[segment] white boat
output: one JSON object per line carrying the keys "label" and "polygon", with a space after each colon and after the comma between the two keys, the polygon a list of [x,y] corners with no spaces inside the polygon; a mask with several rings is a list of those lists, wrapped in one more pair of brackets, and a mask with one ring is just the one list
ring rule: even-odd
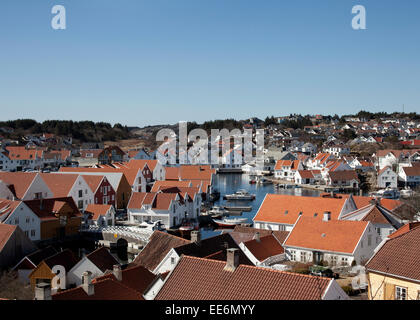
{"label": "white boat", "polygon": [[227,215],[229,213],[228,210],[227,210],[223,208],[218,206],[214,206],[211,210],[208,210],[206,214],[210,216],[219,217],[224,216],[222,215]]}
{"label": "white boat", "polygon": [[407,198],[412,197],[415,193],[412,189],[408,188],[406,188],[401,190],[400,189],[400,194],[402,198]]}
{"label": "white boat", "polygon": [[247,192],[249,191],[244,190],[240,190],[233,194],[227,195],[226,194],[224,198],[228,200],[255,200],[255,194],[251,194]]}
{"label": "white boat", "polygon": [[239,225],[247,222],[249,220],[246,218],[226,218],[222,219],[213,219],[214,222],[220,227],[234,228],[237,225]]}
{"label": "white boat", "polygon": [[388,189],[383,189],[371,194],[373,196],[385,199],[399,199],[400,197],[400,192],[397,190],[399,189],[386,188]]}
{"label": "white boat", "polygon": [[158,220],[154,222],[150,221],[145,221],[141,223],[138,227],[151,231],[160,230],[164,230],[163,225],[161,220]]}

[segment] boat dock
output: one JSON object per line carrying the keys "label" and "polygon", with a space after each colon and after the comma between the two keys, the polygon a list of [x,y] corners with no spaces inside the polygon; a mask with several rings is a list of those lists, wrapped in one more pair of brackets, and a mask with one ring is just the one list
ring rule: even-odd
{"label": "boat dock", "polygon": [[248,212],[252,211],[252,206],[224,206],[224,210],[225,209],[229,211],[235,211]]}

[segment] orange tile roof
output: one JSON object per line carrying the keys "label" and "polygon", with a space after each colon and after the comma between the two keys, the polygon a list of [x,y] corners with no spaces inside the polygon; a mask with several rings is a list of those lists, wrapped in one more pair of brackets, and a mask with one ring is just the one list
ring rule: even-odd
{"label": "orange tile roof", "polygon": [[85,212],[86,214],[90,214],[91,215],[91,219],[96,221],[100,216],[105,216],[108,211],[112,208],[112,205],[102,204],[89,204],[86,209]]}
{"label": "orange tile roof", "polygon": [[250,240],[244,243],[247,249],[261,262],[265,260],[270,257],[285,253],[284,252],[284,249],[277,239],[272,235],[267,235],[269,236],[260,237],[260,240],[258,242],[256,239]]}
{"label": "orange tile roof", "polygon": [[35,178],[37,174],[37,173],[10,172],[0,172],[0,180],[7,184],[8,185],[13,185],[14,192],[17,198],[22,199]]}
{"label": "orange tile roof", "polygon": [[7,146],[6,149],[9,152],[8,157],[11,160],[35,160],[40,157],[41,154],[42,156],[42,151],[40,150],[39,149],[40,153],[35,149],[27,149],[23,146],[19,147],[20,146],[13,147],[15,146]]}
{"label": "orange tile roof", "polygon": [[151,171],[153,172],[158,162],[158,160],[141,160],[131,159],[126,165],[130,168],[132,168],[143,169],[146,164],[150,170]]}
{"label": "orange tile roof", "polygon": [[17,228],[17,226],[13,225],[4,224],[0,223],[0,253],[9,240],[11,236],[15,231]]}
{"label": "orange tile roof", "polygon": [[403,234],[404,234],[419,226],[420,226],[420,222],[415,222],[413,223],[408,223],[403,226],[390,235],[389,234],[388,238],[392,239],[402,235]]}
{"label": "orange tile roof", "polygon": [[76,181],[79,176],[78,174],[69,174],[49,173],[41,173],[40,175],[51,191],[55,197],[67,197],[69,194]]}
{"label": "orange tile roof", "polygon": [[155,181],[153,186],[151,190],[152,192],[156,192],[165,187],[191,187],[192,184],[191,181],[179,181],[165,180],[163,181]]}
{"label": "orange tile roof", "polygon": [[335,220],[338,219],[340,213],[347,199],[335,199],[316,197],[309,197],[285,195],[267,194],[256,215],[253,220],[256,221],[269,222],[293,225],[299,217],[301,211],[303,216],[312,216],[316,213],[318,219],[322,220],[324,211],[328,211],[331,212],[331,218]]}
{"label": "orange tile roof", "polygon": [[317,300],[322,298],[332,279],[279,271],[247,265],[240,265],[233,271],[223,270],[227,262],[187,256],[183,256],[172,272],[167,278],[165,283],[155,298],[157,300],[275,300]]}
{"label": "orange tile roof", "polygon": [[150,192],[152,193],[133,192],[129,202],[127,208],[132,209],[140,209],[143,204],[152,204],[152,209],[161,210],[169,210],[171,202],[175,200],[178,194],[176,193],[160,193]]}
{"label": "orange tile roof", "polygon": [[338,220],[324,221],[311,217],[300,217],[284,244],[284,246],[313,249],[318,250],[350,254],[353,253],[368,224],[366,221],[350,221]]}
{"label": "orange tile roof", "polygon": [[98,175],[82,175],[83,178],[86,182],[90,188],[93,193],[97,193],[96,192],[100,186],[104,178],[104,176]]}

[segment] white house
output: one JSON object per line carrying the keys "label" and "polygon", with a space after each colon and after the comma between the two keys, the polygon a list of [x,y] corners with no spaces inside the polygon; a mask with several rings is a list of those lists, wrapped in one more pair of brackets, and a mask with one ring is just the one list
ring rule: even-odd
{"label": "white house", "polygon": [[340,220],[361,221],[368,221],[372,223],[375,228],[376,232],[376,243],[379,244],[383,240],[387,238],[391,234],[404,225],[403,221],[386,208],[382,206],[373,199],[371,204],[365,207],[359,209],[353,212],[340,216]]}
{"label": "white house", "polygon": [[416,187],[420,186],[420,165],[416,166],[410,167],[402,167],[399,172],[399,176],[398,177],[400,182],[406,187],[416,188]]}
{"label": "white house", "polygon": [[188,213],[184,200],[179,193],[173,193],[153,192],[149,193],[137,192],[133,192],[127,207],[128,215],[128,220],[132,223],[140,223],[149,221],[154,222],[160,220],[166,229],[181,224],[182,220],[187,217]]}
{"label": "white house", "polygon": [[255,228],[277,231],[291,231],[300,216],[306,216],[321,219],[324,212],[330,212],[333,220],[337,220],[340,215],[355,211],[357,208],[350,194],[350,197],[334,198],[312,197],[297,196],[273,194],[267,194],[262,203],[257,213],[253,219]]}
{"label": "white house", "polygon": [[296,172],[299,170],[303,170],[303,166],[301,162],[302,161],[296,160],[278,160],[274,169],[274,174],[275,178],[282,179],[290,181],[294,181]]}
{"label": "white house", "polygon": [[82,284],[83,273],[89,271],[92,273],[92,279],[103,275],[107,270],[112,271],[115,265],[119,265],[118,261],[110,254],[108,248],[102,247],[97,249],[91,253],[85,256],[75,265],[68,271],[67,276],[67,284],[71,286],[72,285],[78,286]]}
{"label": "white house", "polygon": [[28,238],[33,241],[41,240],[41,220],[24,202],[20,201],[10,200],[4,199],[0,199],[0,223],[19,226]]}
{"label": "white house", "polygon": [[[0,179],[4,184],[0,190],[2,193],[0,196],[6,198],[10,197],[10,192],[11,192],[17,199],[22,200],[31,200],[43,198],[52,198],[53,194],[52,192],[45,182],[41,177],[39,173],[10,172],[0,172]],[[9,193],[5,188],[4,189],[5,184],[10,191]]]}
{"label": "white house", "polygon": [[115,209],[113,205],[105,204],[89,204],[86,208],[84,213],[88,224],[93,225],[100,227],[106,227],[115,225]]}
{"label": "white house", "polygon": [[377,181],[377,187],[380,188],[389,188],[387,187],[393,188],[397,188],[398,184],[398,175],[388,166],[387,166],[383,168],[378,172]]}
{"label": "white house", "polygon": [[354,260],[357,264],[365,264],[372,255],[378,244],[376,240],[377,235],[376,230],[371,222],[361,221],[354,221],[332,220],[328,213],[324,213],[323,219],[319,219],[312,217],[300,217],[296,223],[283,245],[287,258],[291,261],[306,263],[313,263],[317,264],[326,263],[331,266],[351,266]]}
{"label": "white house", "polygon": [[94,203],[94,194],[88,184],[84,179],[82,175],[76,174],[52,173],[40,173],[41,177],[46,183],[49,188],[53,193],[55,198],[66,197],[72,197],[79,210],[85,210],[88,205]]}
{"label": "white house", "polygon": [[278,239],[273,235],[269,235],[261,237],[260,236],[259,232],[256,232],[252,240],[241,242],[239,245],[240,248],[252,263],[256,266],[264,266],[269,267],[282,262],[285,261],[285,256],[284,249]]}

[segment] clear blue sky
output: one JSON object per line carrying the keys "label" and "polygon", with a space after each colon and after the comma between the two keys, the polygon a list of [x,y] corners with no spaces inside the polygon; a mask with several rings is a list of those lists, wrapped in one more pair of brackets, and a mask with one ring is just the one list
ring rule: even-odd
{"label": "clear blue sky", "polygon": [[[89,120],[136,125],[175,123],[180,120],[195,121],[232,117],[238,119],[295,113],[343,114],[357,112],[362,108],[371,111],[400,111],[404,103],[407,111],[420,111],[420,2],[410,0],[134,0],[0,0],[0,120],[20,118]],[[367,12],[367,30],[356,31],[351,28],[352,7],[358,4],[365,5]],[[51,29],[51,8],[59,3],[67,9],[67,30]]]}

